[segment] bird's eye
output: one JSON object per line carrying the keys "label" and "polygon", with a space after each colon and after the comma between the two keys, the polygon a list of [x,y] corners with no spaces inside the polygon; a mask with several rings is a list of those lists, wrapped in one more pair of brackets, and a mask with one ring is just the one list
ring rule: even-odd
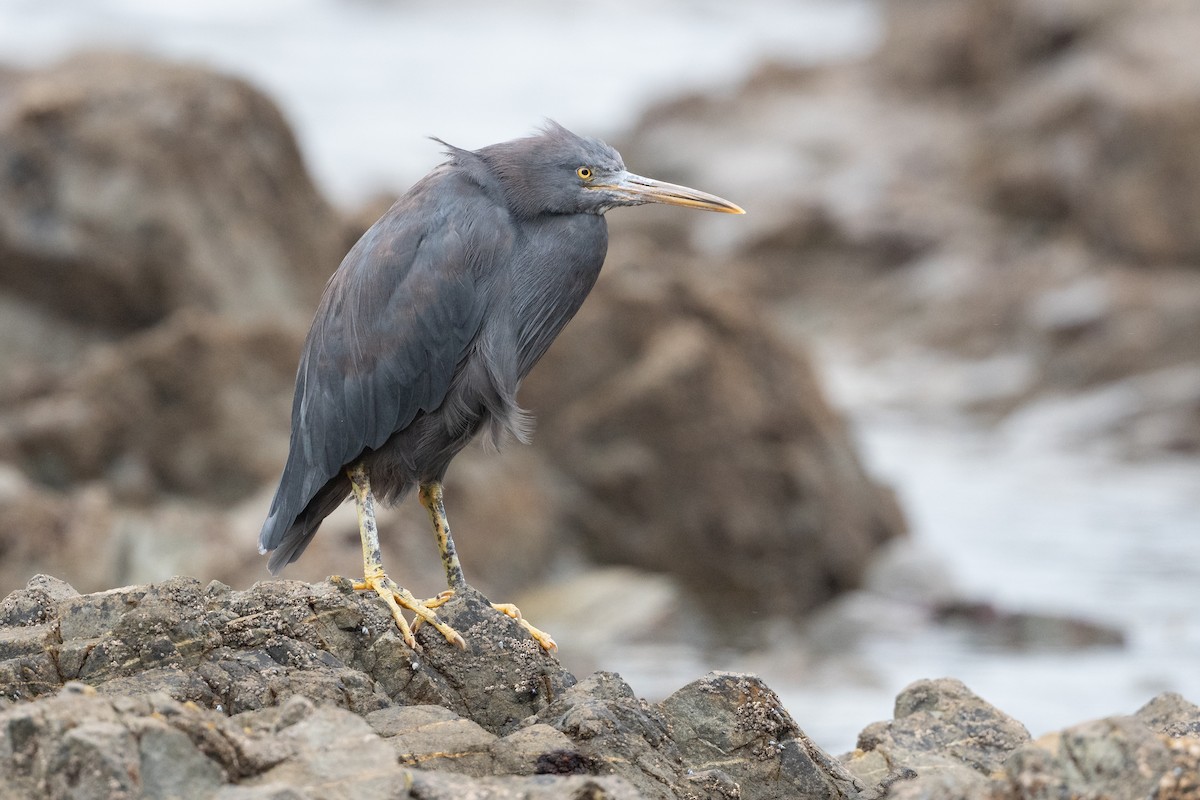
{"label": "bird's eye", "polygon": [[594,175],[593,170],[585,166],[579,166],[576,171],[578,178],[584,181],[589,181],[593,179]]}

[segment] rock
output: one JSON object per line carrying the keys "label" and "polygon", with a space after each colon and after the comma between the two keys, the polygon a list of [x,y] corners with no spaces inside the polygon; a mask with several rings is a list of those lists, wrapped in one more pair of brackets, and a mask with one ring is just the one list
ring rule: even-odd
{"label": "rock", "polygon": [[890,787],[886,796],[930,800],[969,796],[985,796],[992,773],[1001,768],[1009,756],[1031,738],[1024,726],[983,701],[955,679],[921,680],[906,688],[896,699],[894,720],[870,725],[860,733],[857,750],[843,759],[845,768],[867,786],[886,785]]}
{"label": "rock", "polygon": [[547,769],[557,773],[570,773],[582,770],[594,771],[594,775],[619,774],[646,798],[671,798],[670,787],[681,777],[682,765],[678,748],[669,736],[666,720],[660,711],[646,701],[636,698],[627,684],[616,674],[600,672],[582,680],[540,712],[537,719],[563,733],[574,743],[573,754],[561,753],[545,762]]}
{"label": "rock", "polygon": [[496,771],[513,775],[549,774],[554,775],[591,774],[596,770],[596,764],[575,750],[574,743],[566,735],[549,725],[542,723],[535,723],[516,730],[492,744],[491,749]]}
{"label": "rock", "polygon": [[1074,0],[968,0],[964,3],[941,0],[892,0],[884,4],[885,32],[882,45],[875,57],[879,73],[908,91],[1000,89],[1022,73],[1054,61],[1096,31],[1120,4],[1112,0],[1081,2]]}
{"label": "rock", "polygon": [[959,681],[951,679],[917,681],[897,696],[893,721],[870,726],[860,734],[858,748],[865,751],[882,750],[895,756],[938,749],[982,774],[988,774],[999,767],[1012,751],[1030,740],[1029,734],[1023,725],[982,700]]}
{"label": "rock", "polygon": [[1108,14],[1103,39],[1074,51],[1051,69],[1016,85],[995,108],[987,133],[979,140],[979,166],[984,188],[1001,210],[1024,216],[1043,214],[1048,208],[1079,229],[1101,249],[1118,253],[1140,262],[1195,261],[1200,254],[1200,225],[1184,209],[1200,200],[1200,147],[1192,133],[1200,120],[1200,61],[1189,47],[1200,28],[1200,15],[1188,4],[1168,4],[1162,9]]}
{"label": "rock", "polygon": [[[1197,273],[1197,219],[1185,210],[1197,205],[1196,101],[1200,61],[1190,45],[1200,28],[1197,5],[1177,0],[1148,4],[1059,0],[906,0],[884,4],[884,38],[878,53],[864,62],[804,68],[767,65],[734,91],[668,102],[649,110],[621,149],[629,159],[745,199],[750,213],[729,242],[705,234],[704,221],[688,217],[670,235],[709,247],[697,268],[707,283],[727,274],[730,294],[753,293],[760,317],[777,316],[781,328],[814,340],[855,379],[846,392],[870,413],[884,404],[921,414],[963,411],[993,419],[1046,397],[1106,390],[1116,382],[1190,370],[1200,356],[1200,277]],[[1195,451],[1200,438],[1196,393],[1153,379],[1154,388],[1138,390],[1121,422],[1071,444],[1138,458]]]}
{"label": "rock", "polygon": [[301,331],[271,322],[246,324],[207,314],[186,312],[112,347],[95,352],[79,370],[46,386],[43,391],[6,408],[0,403],[0,447],[25,473],[42,484],[63,489],[87,481],[102,480],[127,499],[144,500],[169,492],[224,503],[240,500],[276,474],[285,454],[276,442],[286,439],[289,417],[288,387],[293,378]]}
{"label": "rock", "polygon": [[1110,798],[1114,800],[1139,800],[1150,796],[1174,764],[1166,742],[1133,717],[1114,717],[1078,725],[1056,734],[1051,734],[1021,748],[1005,763],[1005,772],[1014,795],[1031,800],[1047,800],[1067,796],[1090,796]]}
{"label": "rock", "polygon": [[748,307],[733,297],[685,278],[686,262],[658,256],[652,268],[633,249],[614,252],[592,297],[530,377],[523,399],[540,414],[537,444],[574,484],[573,501],[563,512],[595,559],[672,573],[692,589],[711,612],[732,619],[747,608],[769,607],[784,616],[802,613],[836,593],[857,586],[874,548],[905,530],[893,498],[864,474],[840,417],[828,406],[804,351],[790,344]]}
{"label": "rock", "polygon": [[138,56],[94,53],[76,57],[6,84],[0,146],[9,156],[0,181],[0,287],[61,315],[117,333],[145,327],[186,306],[220,310],[244,321],[264,315],[287,315],[314,303],[325,278],[341,256],[338,220],[311,183],[291,132],[275,105],[243,82],[201,69]]}
{"label": "rock", "polygon": [[745,800],[800,797],[853,798],[864,788],[851,774],[808,739],[784,709],[776,695],[754,676],[715,672],[677,691],[660,704],[685,765],[695,774],[707,776],[700,780],[719,786],[740,786],[740,793],[727,795]]}
{"label": "rock", "polygon": [[[441,608],[467,638],[468,651],[453,649],[426,625],[419,628],[420,654],[404,645],[378,598],[348,591],[345,580],[314,585],[291,581],[268,581],[243,592],[184,578],[86,596],[45,575],[1,602],[0,642],[37,637],[42,651],[17,647],[0,660],[0,684],[13,698],[0,703],[0,797],[190,797],[235,800],[293,800],[337,791],[392,798],[509,800],[531,799],[793,800],[948,800],[960,797],[1018,800],[1070,796],[1189,800],[1200,776],[1200,739],[1192,735],[1200,715],[1183,697],[1162,694],[1134,715],[1086,723],[1030,744],[1023,728],[951,679],[917,682],[896,699],[896,719],[864,729],[859,750],[836,761],[813,744],[761,680],[751,675],[711,672],[656,704],[638,698],[618,675],[600,672],[578,681],[539,649],[525,651],[526,632],[468,590]],[[522,690],[534,676],[543,683],[537,695]]]}
{"label": "rock", "polygon": [[1157,696],[1137,711],[1134,716],[1145,725],[1152,730],[1173,738],[1190,737],[1200,739],[1200,707],[1190,702],[1175,692],[1167,692]]}

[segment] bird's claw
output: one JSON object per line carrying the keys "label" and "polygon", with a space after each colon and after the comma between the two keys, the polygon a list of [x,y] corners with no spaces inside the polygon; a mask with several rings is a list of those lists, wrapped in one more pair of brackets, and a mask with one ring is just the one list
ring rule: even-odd
{"label": "bird's claw", "polygon": [[[547,652],[557,652],[557,644],[549,634],[535,627],[524,619],[519,609],[514,604],[506,603],[490,603],[492,608],[511,618],[524,630]],[[450,600],[456,594],[452,588],[422,603],[428,609],[438,608]],[[413,621],[412,630],[417,630],[424,621],[419,617]]]}
{"label": "bird's claw", "polygon": [[[422,622],[426,622],[433,626],[447,641],[461,649],[466,649],[465,641],[459,633],[438,618],[433,609],[445,603],[444,599],[432,606],[415,598],[408,590],[400,587],[385,574],[366,575],[363,580],[353,582],[352,588],[357,591],[374,591],[388,607],[405,643],[414,650],[421,649],[413,634]],[[416,615],[411,627],[403,615],[402,608],[411,611]]]}
{"label": "bird's claw", "polygon": [[518,607],[510,603],[492,603],[492,608],[510,617],[523,629],[547,652],[557,652],[557,644],[550,635],[534,626],[524,619]]}

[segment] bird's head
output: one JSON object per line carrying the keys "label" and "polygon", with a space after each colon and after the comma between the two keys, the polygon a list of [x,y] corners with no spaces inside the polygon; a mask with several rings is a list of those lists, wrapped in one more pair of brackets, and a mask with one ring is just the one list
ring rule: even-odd
{"label": "bird's head", "polygon": [[598,139],[578,135],[551,121],[539,134],[486,147],[476,151],[502,183],[510,208],[519,215],[588,213],[602,214],[613,207],[660,203],[734,214],[746,213],[740,207],[719,197],[693,189],[633,174],[627,170],[620,155],[615,149]]}

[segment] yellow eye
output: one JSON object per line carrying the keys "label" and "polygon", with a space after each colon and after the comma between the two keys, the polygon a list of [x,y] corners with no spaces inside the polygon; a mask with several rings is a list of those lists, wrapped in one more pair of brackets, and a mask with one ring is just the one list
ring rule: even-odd
{"label": "yellow eye", "polygon": [[584,181],[589,181],[593,179],[594,175],[593,171],[589,167],[581,166],[576,171],[578,178]]}

